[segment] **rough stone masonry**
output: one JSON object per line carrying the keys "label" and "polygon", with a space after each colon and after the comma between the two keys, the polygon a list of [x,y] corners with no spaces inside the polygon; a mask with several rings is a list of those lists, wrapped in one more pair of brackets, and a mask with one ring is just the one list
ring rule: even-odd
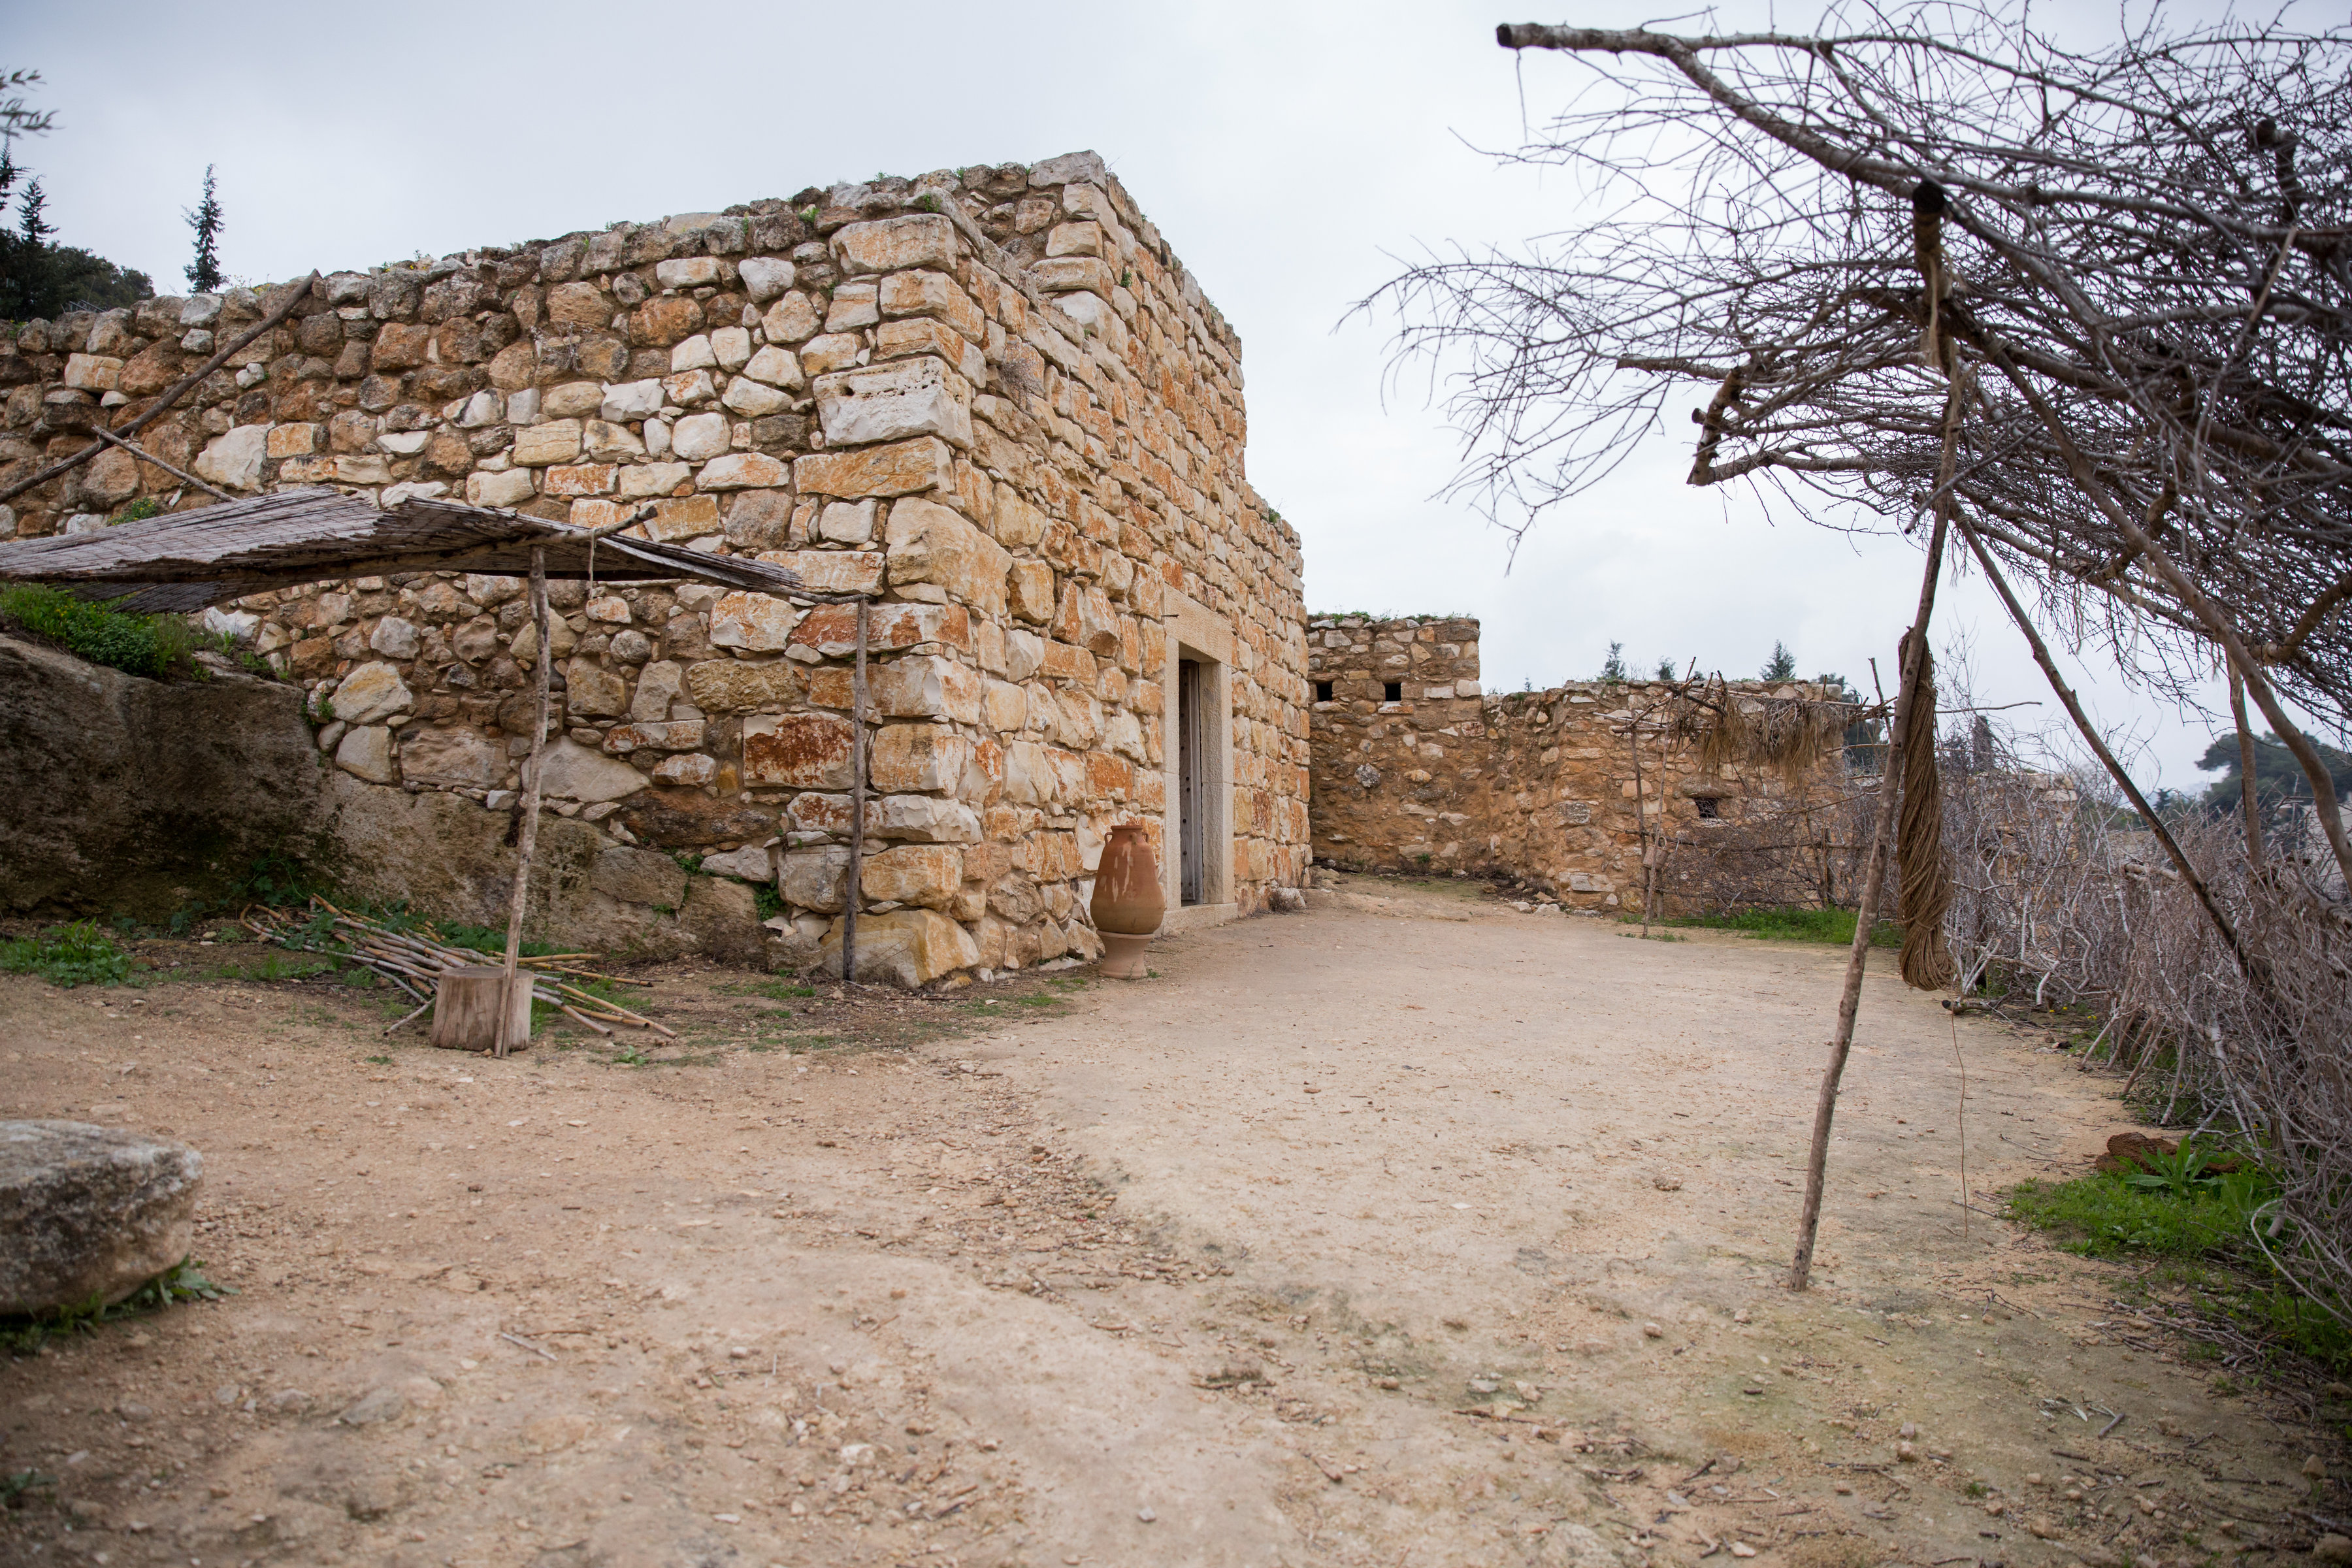
{"label": "rough stone masonry", "polygon": [[[142,496],[178,510],[212,503],[162,464],[238,495],[320,484],[380,499],[445,495],[593,526],[652,505],[651,537],[789,565],[814,589],[874,593],[870,804],[860,954],[905,983],[1094,952],[1087,881],[1108,827],[1141,820],[1166,860],[1174,660],[1217,665],[1219,819],[1232,845],[1222,905],[1249,913],[1307,863],[1305,647],[1299,541],[1248,486],[1239,340],[1097,155],[1078,153],[1042,163],[950,170],[320,279],[295,312],[138,437],[153,463],[115,448],[0,510],[0,536],[95,529]],[[547,919],[578,915],[647,953],[762,944],[774,962],[807,963],[836,928],[848,887],[852,610],[707,589],[555,584],[551,637],[560,711],[543,780],[557,812],[592,832]],[[450,844],[496,859],[520,780],[536,647],[519,579],[427,574],[321,584],[211,611],[305,691],[334,827],[363,883],[383,897],[452,893]],[[121,425],[263,311],[263,293],[245,289],[22,324],[0,346],[0,479],[79,449],[94,424]],[[776,889],[764,937],[750,894],[713,897],[712,879]],[[461,880],[485,906],[499,897],[488,865]]]}
{"label": "rough stone masonry", "polygon": [[[1846,765],[1836,756],[1794,789],[1773,769],[1699,769],[1683,749],[1666,756],[1649,740],[1639,778],[1627,741],[1638,711],[1654,709],[1667,694],[1662,682],[1575,681],[1537,692],[1485,694],[1479,682],[1479,622],[1472,617],[1318,616],[1308,624],[1312,774],[1311,817],[1315,856],[1328,864],[1362,869],[1495,872],[1537,881],[1573,909],[1609,910],[1639,904],[1644,820],[1652,840],[1675,835],[1704,847],[1710,834],[1801,800],[1827,799]],[[1730,700],[1756,706],[1769,698],[1835,700],[1835,692],[1811,683],[1731,682]]]}

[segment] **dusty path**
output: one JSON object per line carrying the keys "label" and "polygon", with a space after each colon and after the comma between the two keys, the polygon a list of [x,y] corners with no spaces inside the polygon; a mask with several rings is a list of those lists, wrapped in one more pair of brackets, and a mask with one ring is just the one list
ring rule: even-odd
{"label": "dusty path", "polygon": [[0,978],[0,1116],[63,1115],[171,1128],[208,1154],[203,1258],[242,1294],[0,1362],[0,1473],[55,1476],[0,1518],[0,1561],[593,1565],[819,1563],[1668,1564],[1718,1552],[1813,1567],[2152,1561],[2171,1568],[2266,1545],[2306,1546],[2310,1436],[2223,1393],[2110,1305],[2103,1272],[1959,1206],[1957,1047],[1968,1064],[1968,1186],[1979,1194],[2082,1160],[2118,1124],[2106,1086],[2026,1039],[1873,980],[1835,1157],[1821,1289],[1801,1299],[1780,1290],[1836,952],[1709,937],[1663,944],[1436,890],[1362,883],[1313,910],[1161,943],[1155,982],[885,1007],[912,1050],[811,1049],[830,1004],[741,997],[723,974],[675,973],[652,993],[693,1038],[687,1068],[611,1066],[604,1050],[541,1049],[506,1065],[378,1044],[381,1007],[353,994],[224,983],[75,993]]}

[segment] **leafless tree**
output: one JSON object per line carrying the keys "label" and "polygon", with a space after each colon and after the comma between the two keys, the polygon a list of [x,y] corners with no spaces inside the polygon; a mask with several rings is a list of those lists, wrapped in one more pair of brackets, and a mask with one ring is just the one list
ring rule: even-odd
{"label": "leafless tree", "polygon": [[[2340,879],[2352,881],[2352,851],[2324,763],[2284,704],[2297,700],[2341,734],[2352,724],[2352,34],[2234,22],[2181,32],[2152,17],[2101,49],[2070,49],[2028,26],[2023,3],[1930,4],[1833,8],[1817,32],[1715,35],[1503,25],[1500,45],[1564,52],[1592,73],[1584,92],[1517,159],[1570,166],[1587,177],[1594,216],[1517,255],[1462,253],[1415,267],[1365,303],[1399,313],[1402,350],[1443,365],[1470,452],[1462,482],[1516,527],[1595,479],[1660,424],[1675,384],[1705,384],[1691,483],[1769,482],[1843,505],[1843,526],[1924,532],[1928,560],[1901,668],[1857,931],[1819,1109],[1792,1285],[1806,1283],[1831,1126],[1889,842],[1906,912],[1906,978],[1925,985],[1954,979],[1927,631],[1947,546],[1986,572],[2090,749],[2151,828],[2239,976],[2260,1048],[2306,1064],[2319,1047],[2248,920],[2149,807],[2065,683],[2034,615],[2172,693],[2224,667],[2304,765]],[[2313,940],[2341,952],[2342,926],[2323,921]]]}

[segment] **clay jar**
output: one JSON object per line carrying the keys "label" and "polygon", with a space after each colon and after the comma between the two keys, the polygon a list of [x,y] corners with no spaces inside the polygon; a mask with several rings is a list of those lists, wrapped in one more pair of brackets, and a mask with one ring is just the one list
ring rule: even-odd
{"label": "clay jar", "polygon": [[1159,928],[1166,907],[1158,868],[1141,824],[1123,824],[1111,828],[1100,857],[1089,908],[1093,921],[1106,946],[1099,972],[1107,977],[1133,979],[1144,976],[1144,954],[1151,936]]}

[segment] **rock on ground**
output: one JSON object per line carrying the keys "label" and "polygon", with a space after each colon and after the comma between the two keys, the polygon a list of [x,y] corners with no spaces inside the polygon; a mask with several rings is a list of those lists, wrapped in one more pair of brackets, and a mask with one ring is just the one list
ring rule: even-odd
{"label": "rock on ground", "polygon": [[9,1239],[0,1255],[0,1314],[38,1314],[99,1299],[113,1303],[182,1260],[188,1253],[203,1158],[196,1150],[173,1142],[67,1121],[0,1121],[0,1235]]}

